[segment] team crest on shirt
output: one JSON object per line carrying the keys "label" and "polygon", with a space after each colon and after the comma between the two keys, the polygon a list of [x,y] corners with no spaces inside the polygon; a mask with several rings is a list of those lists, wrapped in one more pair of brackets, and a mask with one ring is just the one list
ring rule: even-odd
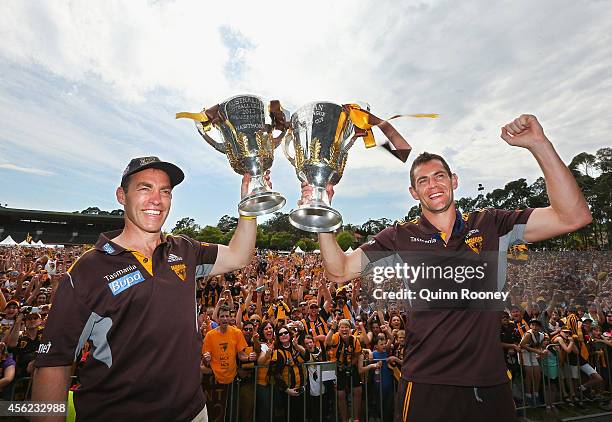
{"label": "team crest on shirt", "polygon": [[178,277],[183,281],[185,281],[186,277],[186,265],[184,264],[176,264],[171,266],[171,268]]}
{"label": "team crest on shirt", "polygon": [[462,214],[462,220],[466,222],[468,221],[469,217],[469,212],[465,212],[463,213]]}
{"label": "team crest on shirt", "polygon": [[481,250],[482,250],[483,238],[482,236],[472,236],[467,238],[466,238],[465,242],[475,253],[480,254]]}
{"label": "team crest on shirt", "polygon": [[226,352],[228,348],[228,343],[226,342],[224,343],[220,343],[219,345],[223,351],[224,352]]}

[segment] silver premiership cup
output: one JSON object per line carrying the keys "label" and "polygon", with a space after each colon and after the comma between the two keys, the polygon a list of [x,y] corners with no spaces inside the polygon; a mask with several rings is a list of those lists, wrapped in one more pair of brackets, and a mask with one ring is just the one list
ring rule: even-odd
{"label": "silver premiership cup", "polygon": [[[340,181],[346,164],[348,151],[355,142],[355,129],[348,112],[343,106],[329,102],[313,102],[300,108],[291,116],[290,127],[283,144],[285,155],[295,168],[298,179],[307,182],[315,189],[309,202],[300,206],[290,212],[289,219],[293,226],[308,232],[327,232],[337,230],[342,224],[342,218],[340,213],[331,207],[326,188],[328,184],[336,185]],[[290,146],[293,146],[294,156],[290,154]]]}
{"label": "silver premiership cup", "polygon": [[[241,176],[248,172],[251,176],[247,195],[238,204],[239,214],[246,216],[256,216],[271,213],[283,207],[287,200],[279,193],[271,190],[264,177],[264,173],[272,166],[275,148],[279,145],[285,135],[288,125],[287,118],[278,101],[271,101],[267,107],[263,99],[253,95],[237,95],[209,109],[205,109],[200,113],[178,113],[177,118],[184,117],[193,119],[200,134],[204,140],[218,151],[226,155],[233,170]],[[218,142],[208,133],[213,127],[220,132],[223,142]],[[275,129],[281,131],[277,137],[272,136]],[[266,111],[268,111],[270,123],[266,122]]]}

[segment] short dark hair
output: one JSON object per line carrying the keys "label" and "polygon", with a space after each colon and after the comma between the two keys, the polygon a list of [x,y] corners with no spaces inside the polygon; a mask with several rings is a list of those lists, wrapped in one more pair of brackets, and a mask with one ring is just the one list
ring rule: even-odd
{"label": "short dark hair", "polygon": [[126,194],[128,192],[128,188],[132,175],[129,175],[122,179],[120,186]]}
{"label": "short dark hair", "polygon": [[420,165],[433,160],[439,160],[442,164],[449,176],[452,177],[452,173],[448,164],[443,157],[437,154],[433,154],[428,152],[423,152],[415,158],[411,166],[410,173],[410,181],[413,188],[415,187],[414,172],[416,168]]}
{"label": "short dark hair", "polygon": [[219,316],[222,312],[225,312],[230,313],[230,309],[229,306],[223,305],[219,308],[218,312]]}

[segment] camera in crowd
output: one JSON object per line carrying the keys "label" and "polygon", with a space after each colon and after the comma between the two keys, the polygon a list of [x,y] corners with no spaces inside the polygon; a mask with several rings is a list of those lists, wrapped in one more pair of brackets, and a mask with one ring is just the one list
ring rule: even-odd
{"label": "camera in crowd", "polygon": [[22,315],[27,315],[31,313],[39,313],[41,312],[40,308],[32,306],[25,306],[21,308],[20,313],[24,314]]}

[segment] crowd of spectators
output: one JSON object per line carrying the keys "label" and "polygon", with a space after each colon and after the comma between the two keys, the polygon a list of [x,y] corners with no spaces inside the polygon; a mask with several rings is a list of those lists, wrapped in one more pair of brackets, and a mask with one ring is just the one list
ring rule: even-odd
{"label": "crowd of spectators", "polygon": [[[319,254],[283,254],[260,250],[247,267],[240,271],[210,278],[198,278],[196,295],[199,327],[203,337],[201,367],[204,388],[221,394],[208,394],[208,414],[230,412],[235,420],[303,420],[304,413],[309,421],[334,420],[337,411],[339,420],[369,420],[392,420],[394,412],[393,391],[400,374],[406,332],[405,311],[401,301],[374,300],[371,283],[357,279],[343,285],[327,281]],[[502,349],[515,388],[517,405],[544,406],[552,413],[561,398],[570,406],[580,406],[585,397],[603,400],[611,382],[608,369],[612,364],[612,298],[609,286],[612,261],[607,251],[579,252],[532,252],[527,261],[509,265],[507,283],[510,294],[506,312],[500,316]],[[18,382],[31,376],[46,317],[52,305],[56,288],[64,273],[86,248],[80,246],[54,249],[12,246],[0,248],[0,369],[0,393],[4,399],[26,395],[27,384]],[[542,398],[542,390],[547,384],[554,393]],[[87,359],[90,344],[86,346],[82,359]],[[320,362],[334,362],[327,366]]]}

